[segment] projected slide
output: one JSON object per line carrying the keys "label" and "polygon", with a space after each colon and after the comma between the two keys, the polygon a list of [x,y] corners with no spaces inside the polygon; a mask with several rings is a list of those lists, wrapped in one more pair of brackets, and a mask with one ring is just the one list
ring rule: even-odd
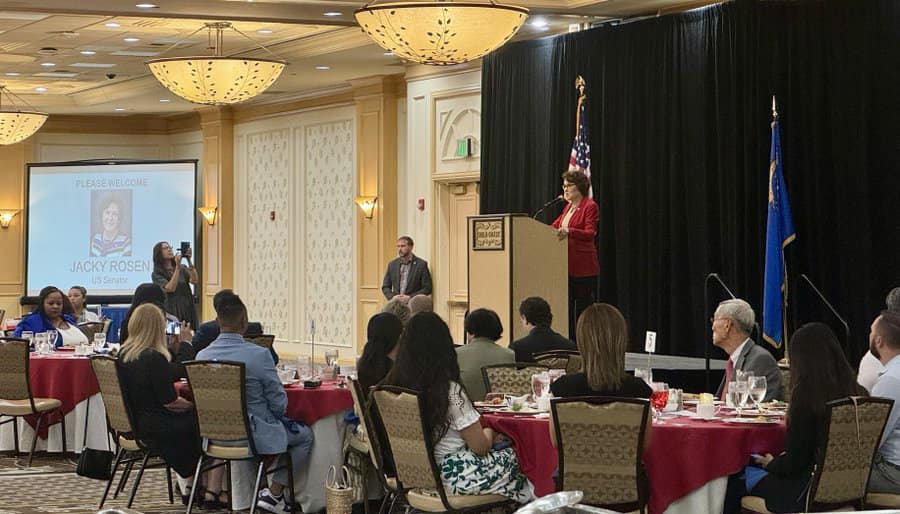
{"label": "projected slide", "polygon": [[108,163],[29,164],[27,268],[26,295],[35,297],[44,286],[53,285],[66,290],[73,285],[84,285],[92,295],[130,295],[138,284],[149,281],[153,270],[152,249],[158,241],[168,241],[175,249],[185,240],[194,248],[195,198],[195,161],[108,164]]}

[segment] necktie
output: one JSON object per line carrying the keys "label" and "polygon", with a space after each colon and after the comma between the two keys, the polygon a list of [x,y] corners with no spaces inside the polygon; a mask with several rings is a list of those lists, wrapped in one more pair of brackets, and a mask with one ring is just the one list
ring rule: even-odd
{"label": "necktie", "polygon": [[726,365],[724,385],[723,386],[720,400],[725,401],[727,392],[728,386],[731,381],[732,376],[734,369],[734,365],[733,361],[729,358]]}

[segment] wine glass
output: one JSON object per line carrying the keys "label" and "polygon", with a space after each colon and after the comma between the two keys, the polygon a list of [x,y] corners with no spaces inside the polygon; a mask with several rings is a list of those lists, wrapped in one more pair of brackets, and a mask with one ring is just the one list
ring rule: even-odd
{"label": "wine glass", "polygon": [[742,409],[749,395],[749,389],[747,381],[734,381],[729,384],[727,394],[729,401],[736,410],[738,417],[740,417],[742,413]]}
{"label": "wine glass", "polygon": [[324,353],[325,360],[326,366],[331,367],[335,365],[338,359],[338,349],[327,349]]}
{"label": "wine glass", "polygon": [[661,415],[661,411],[665,408],[668,402],[669,388],[668,384],[661,382],[656,382],[652,384],[651,403],[653,407],[654,419],[659,422],[662,423],[660,419]]}
{"label": "wine glass", "polygon": [[93,347],[95,352],[100,352],[104,347],[106,343],[106,334],[102,332],[98,332],[93,335]]}
{"label": "wine glass", "polygon": [[56,347],[59,336],[59,334],[57,330],[51,330],[47,332],[48,341],[51,347],[54,348]]}
{"label": "wine glass", "polygon": [[35,350],[38,350],[34,346],[34,333],[31,331],[24,331],[22,332],[21,333],[21,338],[28,340],[29,343],[29,347]]}
{"label": "wine glass", "polygon": [[540,398],[545,396],[549,393],[550,375],[546,371],[541,373],[532,374],[532,384],[533,398],[535,402]]}
{"label": "wine glass", "polygon": [[767,381],[765,376],[755,376],[748,379],[749,396],[755,405],[758,412],[761,409],[760,404],[766,396],[767,388]]}

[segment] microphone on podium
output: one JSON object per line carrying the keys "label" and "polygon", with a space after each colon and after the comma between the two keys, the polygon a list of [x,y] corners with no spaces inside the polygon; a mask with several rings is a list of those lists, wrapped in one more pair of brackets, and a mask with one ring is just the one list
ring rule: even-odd
{"label": "microphone on podium", "polygon": [[545,210],[556,203],[564,199],[563,195],[559,195],[543,205],[532,217],[532,219],[536,219],[538,215],[539,215]]}
{"label": "microphone on podium", "polygon": [[711,273],[707,275],[706,279],[707,283],[711,278],[715,280],[729,295],[732,299],[736,299],[735,295],[728,287],[720,277],[717,273]]}

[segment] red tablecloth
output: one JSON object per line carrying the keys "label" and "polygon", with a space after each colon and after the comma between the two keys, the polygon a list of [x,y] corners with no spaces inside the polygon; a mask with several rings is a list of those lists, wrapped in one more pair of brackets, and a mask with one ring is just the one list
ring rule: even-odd
{"label": "red tablecloth", "polygon": [[[713,479],[735,473],[748,463],[750,453],[767,453],[778,454],[783,448],[785,424],[750,425],[677,418],[653,426],[650,444],[644,455],[644,462],[650,481],[651,492],[649,509],[652,514],[660,514],[672,503]],[[514,442],[523,472],[531,479],[539,496],[554,491],[552,475],[557,468],[557,453],[549,438],[549,420],[531,417],[484,414],[481,419],[484,424],[508,435]]]}
{"label": "red tablecloth", "polygon": [[[33,397],[54,398],[61,401],[63,414],[67,414],[75,409],[77,404],[100,392],[98,383],[91,367],[89,358],[66,353],[57,353],[52,355],[43,355],[31,354],[29,365],[29,375]],[[55,414],[45,417],[39,436],[43,438],[47,437],[48,425],[59,422],[59,416]],[[29,416],[25,418],[33,428],[36,423],[36,417]]]}
{"label": "red tablecloth", "polygon": [[[317,388],[307,389],[298,384],[289,385],[284,388],[288,398],[287,416],[293,419],[300,420],[309,425],[320,419],[335,413],[352,408],[353,404],[352,396],[348,388],[337,387],[336,383],[324,382]],[[192,398],[188,384],[184,382],[175,382],[177,394],[188,398]]]}

